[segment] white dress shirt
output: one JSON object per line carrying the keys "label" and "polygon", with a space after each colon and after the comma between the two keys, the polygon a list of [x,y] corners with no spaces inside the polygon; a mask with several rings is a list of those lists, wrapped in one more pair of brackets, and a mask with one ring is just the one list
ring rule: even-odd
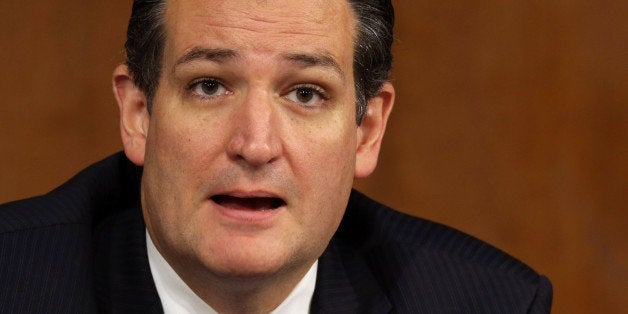
{"label": "white dress shirt", "polygon": [[[148,233],[146,231],[146,238],[148,258],[151,271],[155,284],[165,314],[208,313],[212,314],[217,312],[207,304],[198,296],[194,293],[172,268],[158,251]],[[316,261],[302,279],[288,296],[271,314],[284,314],[309,313],[309,309],[315,287],[318,261]]]}

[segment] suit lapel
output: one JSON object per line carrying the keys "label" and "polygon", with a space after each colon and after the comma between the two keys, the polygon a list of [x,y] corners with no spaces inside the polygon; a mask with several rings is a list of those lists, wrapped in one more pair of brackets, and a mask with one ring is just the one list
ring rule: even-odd
{"label": "suit lapel", "polygon": [[327,249],[319,260],[316,288],[312,302],[311,313],[387,313],[391,311],[391,304],[373,275],[363,255],[359,252],[339,239],[333,238]]}
{"label": "suit lapel", "polygon": [[138,204],[122,211],[103,222],[96,230],[94,235],[96,243],[94,270],[96,281],[96,292],[99,309],[104,312],[119,313],[163,313],[160,300],[155,287],[149,265],[146,248],[145,227]]}

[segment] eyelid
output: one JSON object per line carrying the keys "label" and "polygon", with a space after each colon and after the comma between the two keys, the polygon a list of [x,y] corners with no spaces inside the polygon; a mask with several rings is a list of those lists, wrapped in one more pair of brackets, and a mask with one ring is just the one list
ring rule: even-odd
{"label": "eyelid", "polygon": [[221,80],[211,77],[202,77],[193,80],[189,83],[187,88],[190,89],[191,89],[195,86],[200,83],[207,82],[215,82],[225,86],[225,85]]}
{"label": "eyelid", "polygon": [[218,84],[224,88],[226,92],[222,94],[230,94],[231,92],[227,85],[225,84],[219,79],[212,77],[202,77],[192,80],[187,86],[186,91],[194,96],[207,99],[208,98],[212,98],[220,96],[218,95],[205,95],[195,92],[195,90],[199,84],[201,84],[205,82],[212,82]]}
{"label": "eyelid", "polygon": [[328,100],[331,98],[330,97],[326,90],[318,85],[314,84],[304,83],[302,84],[298,84],[294,86],[290,89],[288,93],[295,91],[298,89],[310,89],[314,91],[316,93],[324,100]]}
{"label": "eyelid", "polygon": [[[299,107],[307,109],[312,109],[321,108],[325,106],[330,97],[326,90],[320,86],[315,84],[309,84],[299,84],[292,86],[289,90],[283,97],[288,101]],[[298,97],[299,90],[306,90],[311,93],[313,98],[306,101],[301,101]]]}

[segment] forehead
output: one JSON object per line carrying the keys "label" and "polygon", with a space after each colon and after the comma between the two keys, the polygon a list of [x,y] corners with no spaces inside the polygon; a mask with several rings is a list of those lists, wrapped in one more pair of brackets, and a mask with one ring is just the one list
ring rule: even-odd
{"label": "forehead", "polygon": [[280,54],[292,50],[315,51],[331,55],[341,63],[352,61],[353,42],[356,24],[349,3],[344,0],[296,0],[234,0],[230,1],[208,0],[170,0],[167,5],[165,17],[166,33],[166,54],[175,57],[195,47],[201,46],[232,49],[246,53]]}

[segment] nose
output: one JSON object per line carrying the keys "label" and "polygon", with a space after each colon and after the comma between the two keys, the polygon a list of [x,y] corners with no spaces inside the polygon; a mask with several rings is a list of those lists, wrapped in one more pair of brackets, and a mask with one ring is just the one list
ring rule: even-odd
{"label": "nose", "polygon": [[281,156],[282,152],[280,133],[279,119],[277,113],[278,108],[274,105],[269,93],[252,91],[247,96],[244,102],[237,104],[231,116],[232,132],[228,144],[227,153],[231,159],[242,162],[251,167],[257,168],[275,161]]}

